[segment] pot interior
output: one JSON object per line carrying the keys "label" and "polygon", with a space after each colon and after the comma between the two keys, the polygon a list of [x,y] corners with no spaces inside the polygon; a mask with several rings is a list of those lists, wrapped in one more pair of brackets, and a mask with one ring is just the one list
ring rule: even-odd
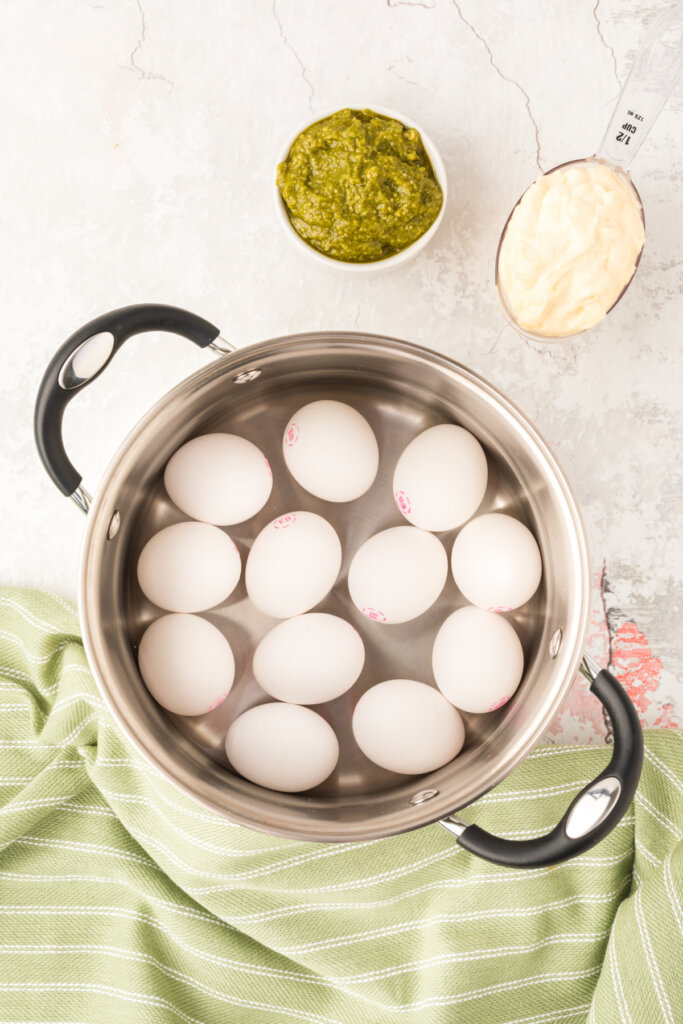
{"label": "pot interior", "polygon": [[[147,758],[192,796],[235,821],[276,833],[310,840],[343,840],[375,838],[424,824],[464,806],[503,778],[538,740],[565,697],[581,655],[588,614],[588,562],[581,523],[567,484],[542,441],[509,403],[468,370],[423,349],[386,339],[342,334],[305,336],[265,343],[224,358],[189,378],[159,403],[129,437],[113,461],[91,511],[83,554],[81,607],[86,647],[101,689],[120,723]],[[201,614],[225,633],[236,657],[236,676],[232,691],[219,708],[195,719],[171,715],[155,704],[138,675],[135,649],[146,626],[162,613],[143,596],[136,579],[136,561],[146,541],[159,529],[187,518],[170,502],[163,485],[163,470],[170,455],[191,436],[214,431],[234,432],[258,444],[271,464],[275,483],[268,504],[252,520],[226,529],[238,546],[243,565],[254,537],[274,517],[303,508],[329,519],[342,541],[343,563],[336,586],[316,610],[341,615],[359,630],[367,651],[362,676],[347,694],[314,708],[335,728],[342,748],[338,767],[326,782],[305,794],[281,794],[257,787],[232,772],[224,752],[225,733],[234,718],[253,705],[271,700],[259,687],[251,673],[251,652],[276,621],[258,612],[246,597],[244,578],[223,605]],[[350,715],[362,692],[387,678],[413,678],[432,684],[431,649],[440,624],[452,611],[466,603],[450,575],[438,601],[416,620],[395,626],[368,621],[350,601],[345,576],[354,553],[369,536],[384,528],[405,523],[392,498],[392,476],[397,459],[408,442],[426,428],[442,422],[455,422],[471,430],[485,447],[489,469],[488,490],[479,512],[504,511],[526,523],[539,541],[545,570],[540,588],[529,603],[507,615],[521,638],[525,655],[525,677],[510,703],[487,715],[464,714],[467,739],[462,753],[446,767],[421,777],[396,776],[370,763],[354,744]],[[302,490],[288,473],[282,455],[282,433],[299,406],[322,397],[349,402],[367,418],[378,439],[381,456],[377,480],[364,496],[348,504],[325,503]],[[457,530],[439,534],[449,555]],[[121,520],[117,533],[109,528],[115,511]]]}

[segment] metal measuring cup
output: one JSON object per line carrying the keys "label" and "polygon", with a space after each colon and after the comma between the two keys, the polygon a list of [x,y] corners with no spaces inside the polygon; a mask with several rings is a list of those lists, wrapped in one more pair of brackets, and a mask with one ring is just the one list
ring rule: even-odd
{"label": "metal measuring cup", "polygon": [[[645,221],[642,201],[629,173],[629,167],[669,97],[683,66],[683,0],[679,0],[676,4],[661,12],[655,20],[635,58],[628,77],[621,91],[599,148],[593,156],[565,162],[544,173],[543,178],[565,166],[583,164],[605,164],[631,188],[639,204],[644,227]],[[495,282],[505,319],[521,335],[531,341],[544,342],[572,339],[592,328],[575,333],[557,336],[537,334],[522,328],[515,318],[501,283],[499,269],[501,251],[511,217],[528,189],[518,200],[507,219],[500,237],[496,255]],[[642,255],[642,246],[631,276],[606,314],[610,313],[630,285]]]}

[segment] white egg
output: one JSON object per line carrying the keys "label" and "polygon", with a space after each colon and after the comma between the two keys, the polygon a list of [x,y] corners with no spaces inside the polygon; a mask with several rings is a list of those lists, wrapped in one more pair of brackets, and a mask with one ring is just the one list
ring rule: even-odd
{"label": "white egg", "polygon": [[259,705],[248,710],[235,720],[228,730],[225,746],[227,756],[233,768],[248,780],[266,788],[286,792],[298,792],[310,789],[320,784],[332,773],[338,761],[339,745],[333,729],[320,715],[308,708],[292,704],[278,702]]}
{"label": "white egg", "polygon": [[458,712],[436,689],[423,683],[405,679],[393,679],[375,685],[360,698],[353,715],[353,731],[357,744],[369,760],[385,769],[402,774],[421,774],[435,770],[452,760],[461,750],[465,738],[464,724]]}
{"label": "white egg", "polygon": [[448,560],[442,544],[434,535],[412,526],[401,526],[385,530],[371,537],[359,548],[350,565],[348,577],[349,592],[354,603],[366,616],[375,621],[386,623],[400,623],[413,619],[423,613],[435,602],[442,590],[448,574]]}
{"label": "white egg", "polygon": [[432,658],[433,673],[438,687],[447,699],[458,708],[466,712],[482,713],[494,710],[506,703],[517,689],[523,674],[524,658],[521,642],[512,625],[500,615],[470,605],[455,611],[446,619],[436,636]]}
{"label": "white egg", "polygon": [[346,502],[357,498],[367,491],[376,477],[379,461],[379,452],[375,435],[364,417],[349,405],[334,400],[323,400],[313,402],[299,409],[288,423],[283,436],[283,452],[286,465],[294,478],[305,490],[322,499],[334,502]]}
{"label": "white egg", "polygon": [[151,538],[141,552],[137,567],[138,581],[145,596],[160,608],[176,612],[197,612],[216,606],[228,597],[239,581],[241,570],[241,560],[235,544],[226,533],[214,526],[195,522],[183,522],[165,528]]}
{"label": "white egg", "polygon": [[469,602],[488,611],[507,611],[519,607],[531,598],[538,588],[542,573],[542,562],[538,544],[529,529],[516,519],[502,513],[489,513],[467,523],[455,539],[451,559],[452,574],[458,587]]}
{"label": "white egg", "polygon": [[274,627],[259,643],[253,656],[253,672],[258,683],[267,693],[279,700],[304,705],[317,704],[332,700],[349,690],[361,673],[365,658],[365,650],[361,637],[351,624],[336,616],[323,613],[310,613],[288,619]]}
{"label": "white egg", "polygon": [[398,508],[409,522],[422,529],[437,532],[450,530],[462,524],[476,512],[485,494],[488,476],[487,462],[482,446],[470,432],[456,425],[443,424],[428,429],[414,439],[403,452],[396,466],[393,481],[394,496]]}
{"label": "white egg", "polygon": [[327,594],[335,583],[341,565],[342,551],[338,536],[330,524],[318,514],[298,510],[279,517],[267,525],[256,537],[248,557],[246,567],[246,584],[248,596],[260,611],[275,618],[287,618],[304,613],[319,603]]}
{"label": "white egg", "polygon": [[197,437],[189,441],[176,451],[167,464],[164,475],[165,487],[171,499],[182,512],[195,519],[217,525],[230,525],[241,523],[255,515],[267,503],[272,487],[272,474],[268,461],[256,445],[237,435],[222,433],[213,433]]}
{"label": "white egg", "polygon": [[228,694],[234,681],[235,663],[230,645],[218,628],[198,616],[186,614],[168,614],[152,622],[143,635],[139,645],[138,656],[140,672],[148,689],[156,701],[168,710],[176,714],[190,716],[203,714],[216,708]]}

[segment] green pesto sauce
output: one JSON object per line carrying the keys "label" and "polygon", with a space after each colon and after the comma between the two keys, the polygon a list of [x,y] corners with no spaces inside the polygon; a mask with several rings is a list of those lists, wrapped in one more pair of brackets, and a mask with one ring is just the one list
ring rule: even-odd
{"label": "green pesto sauce", "polygon": [[277,168],[277,184],[293,227],[308,244],[325,255],[346,262],[364,263],[385,259],[407,248],[425,233],[437,218],[443,202],[443,195],[418,131],[396,120],[368,110],[343,109],[311,125],[296,137],[286,158]]}

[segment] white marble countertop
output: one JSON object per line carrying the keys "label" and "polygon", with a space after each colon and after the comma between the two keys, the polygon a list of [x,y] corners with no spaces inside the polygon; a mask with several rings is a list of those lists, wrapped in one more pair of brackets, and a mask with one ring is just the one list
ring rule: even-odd
{"label": "white marble countertop", "polygon": [[[555,346],[524,343],[503,323],[493,286],[493,262],[500,230],[512,204],[539,171],[595,150],[642,33],[658,5],[640,0],[531,0],[502,4],[465,0],[287,0],[217,3],[212,0],[71,0],[52,6],[36,0],[3,0],[0,27],[5,43],[1,108],[4,131],[0,257],[3,288],[0,470],[3,489],[0,582],[47,588],[74,598],[83,518],[52,486],[39,465],[32,438],[32,405],[42,372],[54,350],[72,331],[101,312],[133,302],[160,301],[186,307],[221,325],[222,333],[239,345],[294,331],[341,328],[395,335],[427,345],[474,367],[518,403],[554,448],[582,507],[592,552],[594,607],[590,650],[625,680],[646,725],[673,726],[683,717],[683,665],[680,624],[683,559],[680,541],[682,388],[680,335],[683,264],[680,201],[683,179],[682,89],[680,83],[632,169],[646,212],[648,241],[635,282],[607,323],[584,339]],[[428,249],[409,265],[369,279],[317,267],[295,251],[274,219],[271,192],[275,158],[286,136],[312,113],[339,105],[389,106],[424,125],[442,153],[448,172],[449,200],[443,224]],[[127,431],[154,401],[207,358],[177,337],[147,336],[123,350],[109,370],[68,409],[65,428],[67,447],[90,490]],[[550,734],[555,739],[598,740],[605,734],[599,707],[580,683]]]}

